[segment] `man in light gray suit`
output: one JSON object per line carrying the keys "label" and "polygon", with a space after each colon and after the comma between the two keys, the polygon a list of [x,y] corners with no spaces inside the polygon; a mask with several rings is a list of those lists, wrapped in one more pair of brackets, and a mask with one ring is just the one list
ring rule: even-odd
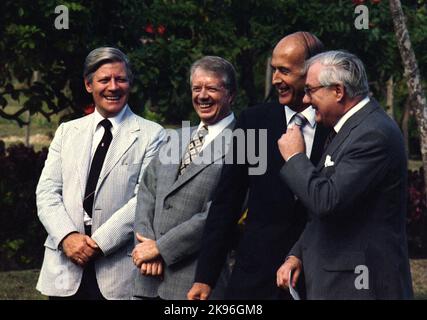
{"label": "man in light gray suit", "polygon": [[[230,142],[235,121],[231,106],[236,93],[236,77],[234,68],[229,62],[219,57],[207,56],[192,64],[190,77],[193,105],[201,121],[198,127],[191,128],[191,133],[185,137],[185,129],[172,132],[158,154],[149,165],[143,176],[139,189],[135,221],[136,245],[132,253],[134,262],[138,269],[135,281],[135,297],[184,300],[193,282],[203,229],[212,197],[218,183],[227,147]],[[221,299],[226,279],[227,268],[224,268],[223,276],[217,286],[212,298]],[[174,150],[180,150],[173,157]],[[172,156],[167,157],[170,151]]]}
{"label": "man in light gray suit", "polygon": [[79,119],[61,124],[50,146],[48,157],[36,190],[38,215],[48,234],[45,244],[45,254],[43,264],[37,285],[37,289],[52,299],[131,299],[133,265],[129,255],[133,247],[133,226],[136,203],[136,194],[142,174],[158,148],[164,136],[164,131],[160,125],[137,116],[132,112],[127,104],[132,78],[132,74],[128,58],[117,48],[103,47],[91,51],[84,62],[84,80],[86,89],[93,97],[95,108],[94,113]]}

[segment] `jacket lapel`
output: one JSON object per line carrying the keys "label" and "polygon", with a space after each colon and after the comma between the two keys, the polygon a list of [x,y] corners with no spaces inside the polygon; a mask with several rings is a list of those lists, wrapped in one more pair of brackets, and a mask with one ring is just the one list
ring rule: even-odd
{"label": "jacket lapel", "polygon": [[310,159],[314,166],[317,166],[322,155],[325,142],[326,138],[328,135],[330,131],[330,129],[325,127],[321,124],[317,124],[315,130],[314,140],[313,143]]}
{"label": "jacket lapel", "polygon": [[73,154],[78,156],[76,160],[77,166],[77,173],[79,177],[80,186],[82,202],[84,197],[87,179],[91,158],[91,154],[93,135],[93,124],[94,118],[93,113],[85,118],[79,124],[74,127],[78,131],[73,144],[74,151]]}
{"label": "jacket lapel", "polygon": [[379,108],[379,106],[377,102],[371,98],[370,102],[364,106],[361,110],[358,111],[348,119],[324,152],[321,158],[321,160],[318,164],[318,168],[320,169],[324,166],[324,162],[328,154],[333,159],[340,146],[346,139],[352,130],[356,127],[371,113]]}
{"label": "jacket lapel", "polygon": [[112,141],[106,156],[105,161],[100,174],[100,180],[97,186],[97,192],[105,179],[116,164],[123,155],[132,145],[137,139],[138,131],[140,130],[139,125],[133,112],[128,108],[124,116],[122,124],[118,127],[118,131]]}
{"label": "jacket lapel", "polygon": [[286,132],[287,128],[287,122],[285,108],[284,106],[279,104],[275,104],[271,109],[268,122],[268,128],[272,128],[273,133],[272,138],[277,144],[277,140]]}
{"label": "jacket lapel", "polygon": [[[200,158],[203,159],[202,163],[197,163],[196,164],[197,160],[191,163],[182,175],[177,178],[175,182],[168,193],[172,192],[184,184],[195,176],[207,167],[223,158],[230,145],[231,137],[224,133],[228,132],[230,133],[234,127],[236,121],[233,121],[210,143],[206,146],[200,154]],[[189,140],[185,145],[183,142],[182,146],[183,146],[185,150],[189,142]],[[219,149],[215,150],[214,145],[222,147]],[[220,141],[222,140],[227,143],[225,145]],[[175,173],[178,174],[178,169]],[[178,167],[179,170],[180,163]]]}

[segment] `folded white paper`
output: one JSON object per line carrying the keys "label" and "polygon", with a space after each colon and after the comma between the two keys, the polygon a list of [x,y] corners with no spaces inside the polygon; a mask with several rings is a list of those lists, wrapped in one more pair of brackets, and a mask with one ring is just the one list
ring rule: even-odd
{"label": "folded white paper", "polygon": [[292,287],[292,270],[290,270],[289,275],[289,291],[291,295],[294,300],[301,300],[299,295],[297,291]]}

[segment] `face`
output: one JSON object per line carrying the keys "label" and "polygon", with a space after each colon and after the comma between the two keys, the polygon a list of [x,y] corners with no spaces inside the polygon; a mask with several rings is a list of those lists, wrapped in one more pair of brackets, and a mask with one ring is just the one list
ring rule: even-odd
{"label": "face", "polygon": [[271,64],[272,70],[272,84],[276,87],[278,94],[280,104],[287,105],[292,109],[296,111],[301,111],[305,108],[302,104],[302,100],[304,95],[304,91],[305,77],[303,73],[303,69],[305,60],[305,52],[303,47],[297,42],[291,39],[287,40],[286,37],[284,40],[280,41],[273,51]]}
{"label": "face", "polygon": [[224,87],[222,78],[218,77],[216,74],[197,68],[192,75],[192,82],[191,86],[193,106],[199,117],[204,124],[211,125],[219,121],[229,115],[231,110],[231,104],[234,97],[229,94],[227,89]]}
{"label": "face", "polygon": [[130,88],[130,84],[127,76],[125,64],[122,62],[105,63],[95,71],[91,83],[85,79],[86,90],[92,94],[96,109],[104,118],[116,116],[123,108],[126,104],[129,96]]}
{"label": "face", "polygon": [[342,96],[340,86],[321,87],[318,78],[319,74],[324,67],[319,63],[314,63],[309,69],[307,74],[306,87],[308,88],[312,88],[304,97],[304,103],[311,104],[316,111],[316,122],[321,123],[327,127],[332,127],[335,125],[345,112],[343,106],[339,103]]}

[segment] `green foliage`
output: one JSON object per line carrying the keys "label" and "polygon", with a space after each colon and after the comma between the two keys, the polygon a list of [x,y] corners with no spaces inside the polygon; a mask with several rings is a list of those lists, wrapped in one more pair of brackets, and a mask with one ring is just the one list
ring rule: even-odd
{"label": "green foliage", "polygon": [[[180,123],[182,119],[194,118],[188,82],[188,71],[191,63],[204,55],[219,55],[229,60],[236,66],[240,88],[235,104],[235,112],[264,100],[264,89],[266,62],[276,42],[286,34],[300,30],[312,31],[325,43],[328,49],[346,49],[359,55],[366,64],[372,89],[379,100],[385,93],[385,82],[392,74],[396,82],[403,81],[401,64],[387,1],[383,0],[376,4],[370,0],[364,3],[369,9],[369,30],[356,30],[354,26],[354,4],[351,0],[323,1],[272,0],[224,1],[210,0],[92,1],[86,0],[61,2],[69,8],[69,30],[56,30],[54,26],[56,0],[16,1],[6,0],[0,6],[0,116],[17,120],[22,125],[21,113],[28,109],[33,114],[40,112],[47,118],[65,108],[71,108],[74,112],[70,117],[82,116],[85,106],[91,102],[91,97],[85,92],[81,75],[84,58],[90,50],[98,46],[109,45],[119,47],[130,56],[136,76],[130,105],[145,107],[136,110],[142,114],[154,113],[159,115],[158,119],[167,123]],[[422,73],[426,72],[427,48],[427,7],[424,1],[405,1],[405,10],[412,39]],[[3,111],[8,101],[19,99],[25,97],[22,110],[10,115]],[[39,81],[33,82],[34,71],[39,71]]]}
{"label": "green foliage", "polygon": [[0,239],[0,270],[4,270],[39,267],[41,262],[43,249],[43,242],[47,234],[38,220],[35,199],[35,190],[47,152],[46,148],[39,152],[34,152],[33,148],[28,148],[22,145],[12,146],[5,150],[4,143],[0,139],[0,224],[1,228]]}

